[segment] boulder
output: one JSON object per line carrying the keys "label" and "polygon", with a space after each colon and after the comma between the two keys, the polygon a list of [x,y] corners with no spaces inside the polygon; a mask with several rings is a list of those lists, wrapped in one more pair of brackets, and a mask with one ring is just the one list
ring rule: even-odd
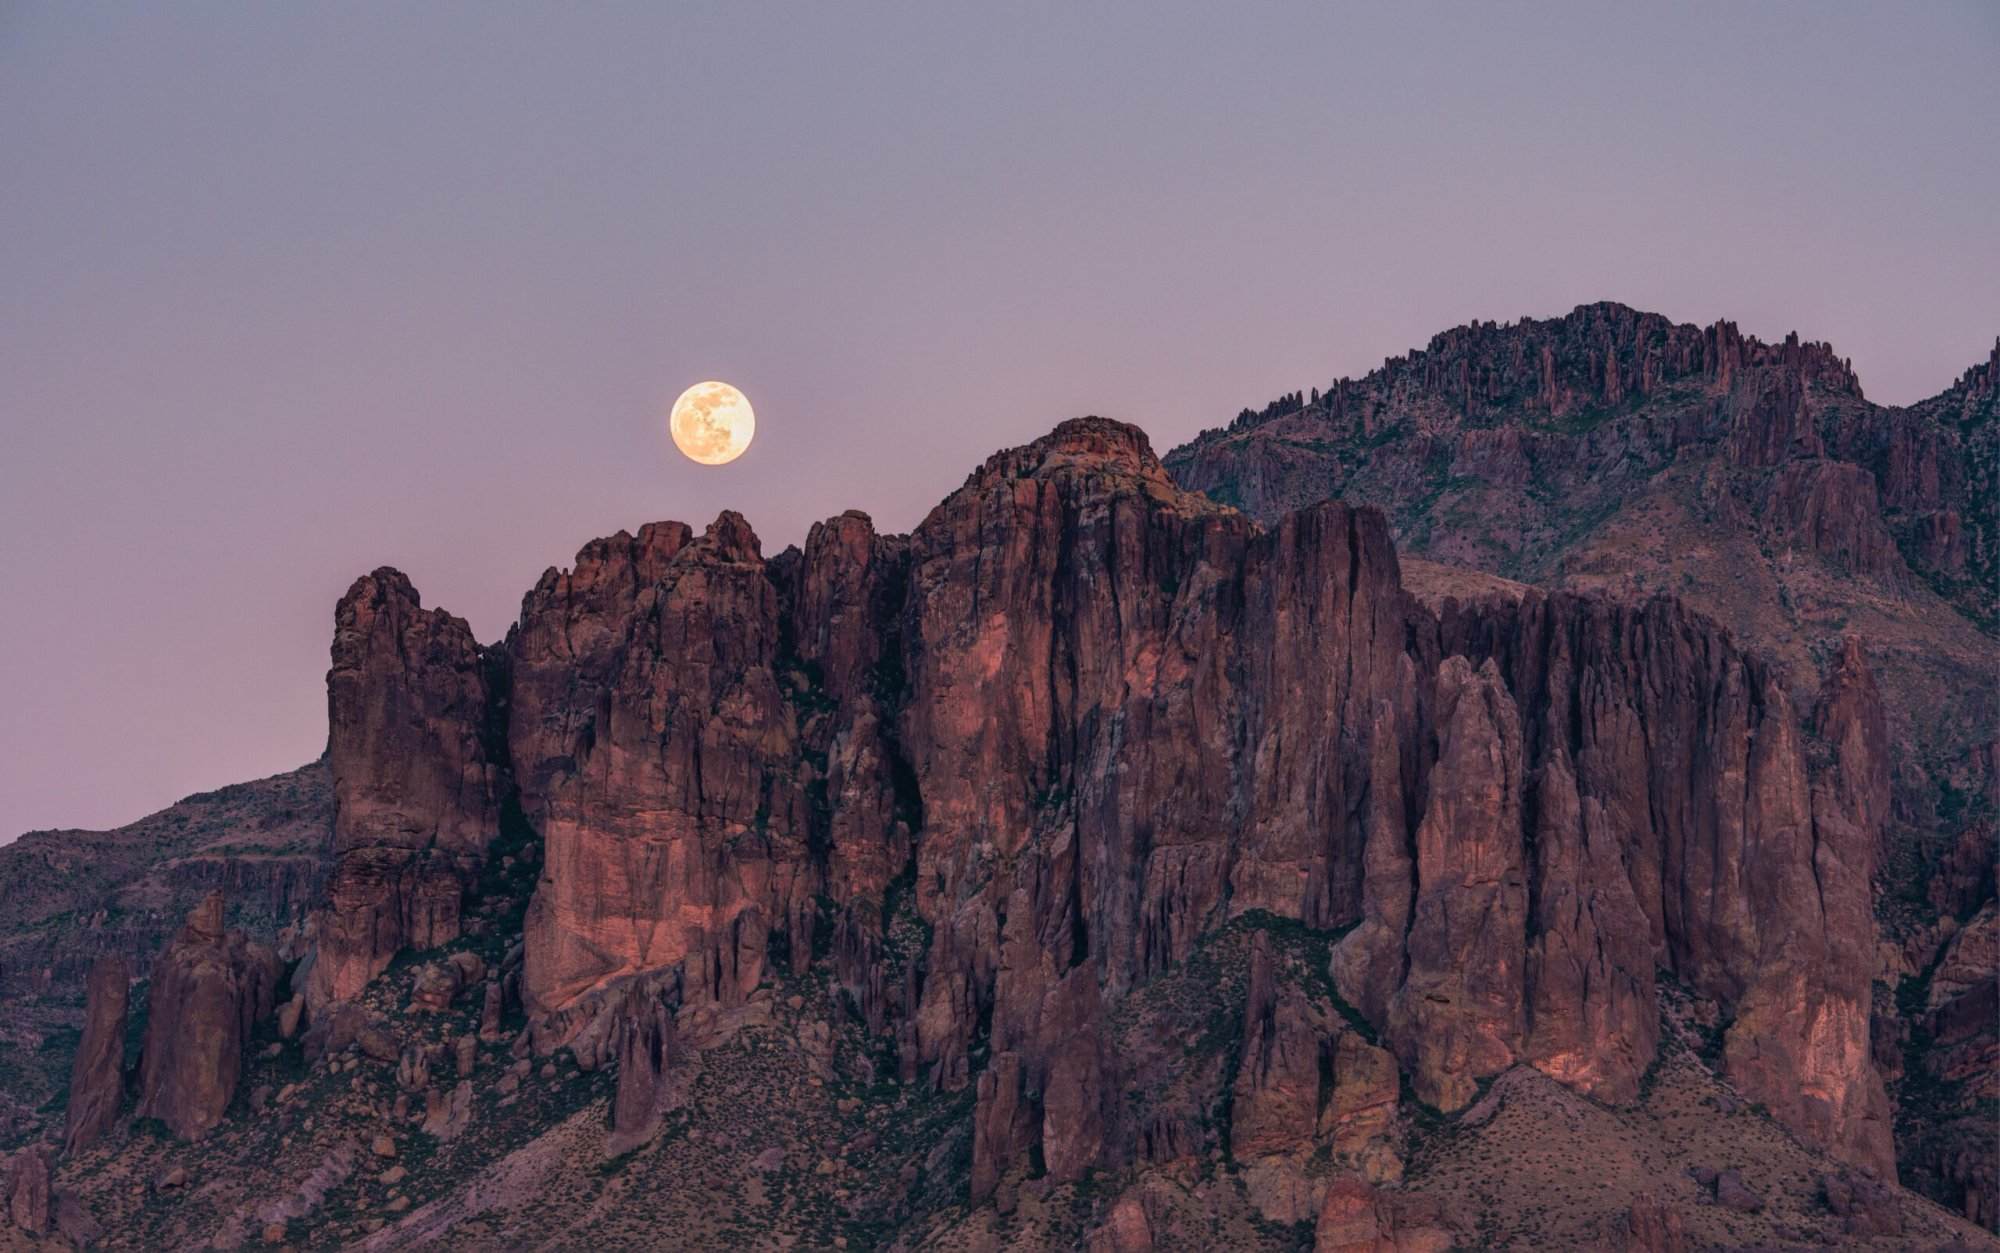
{"label": "boulder", "polygon": [[447,1093],[435,1088],[425,1091],[426,1107],[421,1130],[442,1141],[454,1140],[469,1127],[473,1114],[473,1093],[470,1081],[462,1079]]}
{"label": "boulder", "polygon": [[336,1057],[352,1048],[376,1062],[397,1063],[401,1056],[401,1050],[383,1018],[353,1004],[337,1004],[317,1015],[302,1042],[304,1057],[311,1064],[328,1057]]}
{"label": "boulder", "polygon": [[1314,1253],[1443,1253],[1457,1245],[1457,1233],[1435,1201],[1378,1188],[1355,1175],[1341,1175],[1330,1181],[1314,1227]]}
{"label": "boulder", "polygon": [[420,1042],[414,1042],[405,1046],[401,1053],[396,1072],[396,1080],[398,1087],[407,1092],[418,1092],[428,1087],[431,1075],[432,1059],[430,1047]]}
{"label": "boulder", "polygon": [[1760,1212],[1764,1205],[1762,1198],[1747,1185],[1738,1170],[1731,1168],[1718,1172],[1714,1181],[1714,1200],[1719,1207],[1746,1213]]}
{"label": "boulder", "polygon": [[1822,1194],[1829,1210],[1842,1220],[1843,1230],[1849,1235],[1862,1238],[1901,1236],[1905,1230],[1902,1207],[1893,1189],[1882,1182],[1859,1172],[1839,1171],[1821,1176]]}
{"label": "boulder", "polygon": [[1103,1223],[1090,1234],[1086,1253],[1152,1253],[1155,1247],[1152,1227],[1141,1198],[1135,1188],[1120,1196],[1113,1204]]}
{"label": "boulder", "polygon": [[299,993],[279,1007],[276,1022],[278,1033],[281,1039],[290,1040],[296,1036],[304,1019],[305,1001],[303,993]]}

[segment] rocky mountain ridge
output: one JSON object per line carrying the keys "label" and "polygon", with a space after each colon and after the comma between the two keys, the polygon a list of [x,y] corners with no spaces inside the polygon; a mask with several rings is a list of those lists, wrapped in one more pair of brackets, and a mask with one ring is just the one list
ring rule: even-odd
{"label": "rocky mountain ridge", "polygon": [[[736,514],[600,539],[536,583],[507,639],[487,647],[390,569],[359,579],[338,606],[330,685],[328,888],[307,927],[272,951],[203,900],[148,982],[181,990],[147,1016],[139,1111],[210,1156],[200,1191],[145,1177],[166,1142],[121,1124],[123,978],[99,962],[73,1073],[67,1150],[43,1194],[70,1198],[72,1240],[397,1246],[553,1239],[621,1243],[605,1206],[662,1207],[693,1248],[781,1231],[807,1243],[1139,1249],[1197,1242],[1332,1249],[1576,1241],[1661,1249],[1736,1239],[1967,1240],[1977,1235],[1901,1191],[1886,1077],[1919,1043],[1883,1036],[1874,883],[1898,816],[1898,761],[1868,639],[1840,639],[1804,685],[1680,600],[1527,588],[1428,605],[1405,589],[1389,514],[1323,499],[1263,524],[1179,485],[1135,427],[1086,418],[990,459],[906,537],[845,513],[770,559]],[[1571,414],[1583,383],[1648,396],[1723,372],[1790,371],[1809,394],[1862,403],[1851,372],[1822,348],[1668,334],[1643,358],[1547,369],[1539,395]],[[1557,1208],[1470,1198],[1540,1159],[1487,1165],[1480,1146],[1552,1117],[1633,1152],[1632,1172]],[[1976,1007],[1992,981],[1976,921],[1935,940],[1921,1043],[1961,1041],[1960,1067],[1980,1068]],[[1752,405],[1791,435],[1735,428],[1733,448],[1785,464],[1819,401]],[[1503,397],[1514,374],[1465,359],[1460,396]],[[1969,845],[1970,898],[1953,909],[1990,912],[1990,864]],[[730,1199],[717,1215],[672,1208],[695,1179]],[[493,1171],[547,1200],[530,1214],[481,1184]]]}
{"label": "rocky mountain ridge", "polygon": [[1960,790],[1996,787],[1981,760],[2000,733],[1988,677],[2000,575],[2000,418],[2000,346],[1938,397],[1902,409],[1868,404],[1848,363],[1820,342],[1761,343],[1725,320],[1704,328],[1601,303],[1546,321],[1471,324],[1436,336],[1429,347],[1307,396],[1294,392],[1166,454],[1177,480],[1267,521],[1324,498],[1381,506],[1404,553],[1532,584],[1602,591],[1630,600],[1663,590],[1688,601],[1776,662],[1790,687],[1808,697],[1842,634],[1867,637],[1896,697],[1949,716],[1922,720],[1891,699],[1898,749],[1909,748],[1903,804],[1925,806],[1936,776],[1953,775]]}
{"label": "rocky mountain ridge", "polygon": [[1711,617],[1772,664],[1796,697],[1810,699],[1851,637],[1864,640],[1885,717],[1869,734],[1886,744],[1890,801],[1874,899],[1886,935],[1875,1031],[1911,1056],[1889,1062],[1906,1178],[1971,1213],[1992,1214],[2000,1196],[1991,1148],[1967,1152],[1993,1118],[1991,1084],[1969,1083],[1968,1054],[2000,1062],[2000,1039],[1966,1007],[1947,1050],[1930,1050],[1928,974],[1954,933],[1985,916],[2000,795],[1995,539],[2000,507],[2000,346],[1940,395],[1904,408],[1869,405],[1848,365],[1823,343],[1758,344],[1725,321],[1698,328],[1615,305],[1590,305],[1559,318],[1462,327],[1364,377],[1274,402],[1167,454],[1177,478],[1268,519],[1327,495],[1379,504],[1423,583],[1474,597],[1487,594],[1477,572],[1632,601],[1666,590]]}

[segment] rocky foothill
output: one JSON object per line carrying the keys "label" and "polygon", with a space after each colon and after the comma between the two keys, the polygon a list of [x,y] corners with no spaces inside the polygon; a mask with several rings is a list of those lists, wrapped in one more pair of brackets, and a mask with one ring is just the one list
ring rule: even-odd
{"label": "rocky foothill", "polygon": [[[1854,631],[1811,653],[1811,674],[1667,590],[1572,586],[1526,568],[1561,549],[1541,531],[1508,549],[1543,586],[1428,598],[1397,552],[1415,514],[1328,498],[1344,483],[1413,492],[1438,463],[1555,511],[1543,466],[1587,453],[1674,474],[1696,447],[1735,467],[1712,501],[1900,596],[1955,606],[1991,551],[1964,450],[1989,439],[1977,422],[1867,407],[1851,369],[1821,344],[1767,344],[1597,305],[1558,323],[1467,327],[1361,381],[1284,402],[1161,462],[1137,427],[1086,417],[989,459],[906,536],[844,513],[772,556],[737,514],[599,539],[533,586],[508,637],[487,646],[388,568],[357,580],[335,610],[323,889],[294,928],[229,927],[222,894],[204,896],[146,968],[108,950],[88,967],[61,1142],[21,1146],[5,1171],[15,1225],[116,1247],[721,1246],[779,1240],[819,1247],[1436,1250],[1460,1247],[1985,1246],[1993,1160],[1966,1130],[1991,1096],[1996,942],[1991,846],[1959,835],[1991,815],[1989,774],[1945,806],[1891,702],[1911,668]],[[1880,897],[1946,808],[1953,838],[1921,852],[1931,899],[1885,910]],[[1339,432],[1332,483],[1295,438],[1305,421]],[[1429,529],[1433,556],[1486,550]]]}

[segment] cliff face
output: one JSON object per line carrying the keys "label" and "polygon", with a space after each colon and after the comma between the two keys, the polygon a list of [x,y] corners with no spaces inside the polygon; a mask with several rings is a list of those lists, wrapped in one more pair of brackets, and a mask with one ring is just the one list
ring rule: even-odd
{"label": "cliff face", "polygon": [[[329,688],[332,872],[305,934],[285,933],[297,998],[270,1019],[283,967],[205,900],[152,968],[137,1112],[202,1141],[206,1172],[182,1197],[150,1200],[93,1173],[106,1161],[161,1173],[159,1142],[120,1131],[122,982],[115,960],[99,966],[73,1071],[73,1150],[53,1195],[83,1200],[129,1245],[298,1237],[586,1242],[627,1205],[695,1224],[724,1244],[732,1227],[674,1198],[727,1198],[744,1171],[779,1202],[754,1221],[821,1239],[829,1204],[851,1238],[917,1230],[949,1209],[965,1234],[995,1223],[1121,1248],[1193,1220],[1250,1245],[1314,1223],[1323,1247],[1465,1244],[1476,1227],[1441,1168],[1453,1141],[1535,1146],[1555,1118],[1591,1151],[1626,1152],[1635,1126],[1684,1125],[1791,1163],[1759,1187],[1792,1187],[1800,1145],[1893,1178],[1892,1116],[1882,1081],[1914,1066],[1973,1085],[1990,1053],[1992,858],[1962,838],[1929,885],[1964,922],[1899,946],[1878,944],[1869,888],[1900,820],[1894,729],[1874,648],[1857,638],[1831,653],[1810,694],[1789,689],[1783,670],[1674,597],[1614,598],[1486,580],[1465,598],[1424,604],[1406,590],[1388,515],[1320,500],[1265,524],[1177,485],[1137,429],[1101,418],[989,458],[908,536],[849,512],[815,526],[802,547],[767,557],[742,517],[660,524],[588,544],[571,570],[546,574],[505,641],[484,647],[392,570],[360,579],[339,604]],[[1820,351],[1669,337],[1676,351],[1633,375],[1622,394],[1645,396],[1704,372],[1797,369],[1809,397],[1773,400],[1760,422],[1809,408],[1812,387],[1853,390]],[[1741,1235],[1652,1178],[1667,1198],[1606,1192],[1609,1208],[1561,1214],[1555,1244],[1621,1239],[1630,1230]],[[1870,985],[1891,954],[1927,972],[1900,1037]],[[1985,1160],[1943,1137],[1902,1168],[1961,1179],[1980,1199]],[[357,1149],[427,1136],[424,1171],[353,1169]],[[1779,473],[1819,426],[1740,444]],[[483,1211],[498,1173],[548,1220]],[[589,1129],[576,1115],[600,1102],[608,1157],[582,1165]],[[1788,1221],[1824,1235],[1824,1215],[1770,1193]],[[1546,394],[1573,405],[1583,382],[1559,366]]]}
{"label": "cliff face", "polygon": [[[1810,789],[1814,830],[1876,833],[1881,839],[1867,863],[1843,854],[1842,878],[1877,876],[1875,893],[1827,915],[1859,914],[1871,906],[1885,923],[1894,947],[1873,967],[1877,979],[1906,986],[1880,1006],[1871,1031],[1885,1041],[1899,1041],[1886,1061],[1909,1162],[1950,1160],[1927,1190],[1973,1213],[1992,1209],[1991,1147],[1934,1148],[1942,1125],[1971,1113],[1971,1089],[1935,1081],[1928,1026],[1905,1007],[1921,995],[1947,928],[1965,923],[1990,891],[1983,887],[1939,896],[1936,885],[1966,878],[1949,849],[1988,845],[2000,782],[1993,676],[2000,422],[1995,379],[2000,378],[2000,342],[1990,357],[1937,397],[1903,409],[1868,404],[1846,363],[1828,347],[1788,338],[1782,345],[1744,338],[1727,322],[1700,329],[1614,305],[1583,306],[1561,319],[1464,326],[1361,379],[1343,379],[1309,397],[1293,393],[1166,457],[1178,480],[1271,521],[1328,495],[1380,505],[1404,551],[1445,565],[1422,565],[1434,606],[1448,595],[1483,599],[1474,570],[1635,603],[1667,591],[1724,626],[1769,666],[1795,705],[1807,753],[1839,758],[1840,769]],[[1841,923],[1828,934],[1845,943],[1861,932]],[[1853,1023],[1834,1032],[1852,1054]],[[1968,1171],[1956,1155],[1963,1148],[1983,1164]],[[1518,600],[1523,589],[1485,580]]]}
{"label": "cliff face", "polygon": [[1529,890],[1536,907],[1526,954],[1531,1039],[1548,1051],[1543,1070],[1610,1099],[1628,1099],[1654,1054],[1657,995],[1652,969],[1666,970],[1724,1009],[1724,1066],[1743,1089],[1809,1141],[1844,1145],[1851,1160],[1893,1170],[1888,1106],[1870,1051],[1870,1002],[1875,963],[1870,887],[1887,799],[1880,742],[1865,735],[1882,717],[1858,653],[1821,723],[1848,745],[1845,758],[1814,771],[1794,707],[1765,665],[1735,648],[1715,626],[1665,597],[1636,606],[1563,594],[1447,607],[1440,625],[1445,649],[1496,664],[1521,710],[1538,862]]}
{"label": "cliff face", "polygon": [[[312,978],[334,995],[365,981],[399,947],[440,941],[511,780],[547,851],[526,923],[522,992],[546,1051],[634,1001],[611,992],[645,972],[675,970],[687,1022],[740,1006],[775,971],[826,962],[905,1079],[974,1092],[974,1194],[985,1194],[1034,1158],[1058,1181],[1131,1160],[1140,1142],[1107,1026],[1116,1006],[1232,918],[1256,911],[1339,937],[1327,970],[1341,998],[1388,1044],[1423,1102],[1457,1110],[1492,1076],[1522,1061],[1604,1100],[1630,1100],[1658,1052],[1658,968],[1718,1007],[1729,1075],[1797,1133],[1853,1161],[1893,1170],[1881,1083],[1869,1059],[1868,991],[1874,948],[1866,893],[1883,811],[1879,705],[1859,673],[1836,705],[1842,755],[1815,769],[1778,680],[1706,621],[1665,599],[1635,609],[1567,595],[1426,611],[1404,593],[1384,516],[1323,502],[1266,528],[1174,485],[1136,428],[1088,418],[990,460],[907,537],[882,537],[854,513],[815,528],[804,549],[767,560],[742,519],[726,513],[699,537],[672,523],[597,543],[531,592],[505,649],[483,655],[455,619],[421,612],[400,576],[379,572],[343,601],[332,690],[339,868]],[[448,869],[435,909],[411,911],[410,868]],[[653,1010],[626,1052],[662,1056]]]}
{"label": "cliff face", "polygon": [[438,610],[426,611],[406,578],[396,571],[380,570],[356,582],[339,603],[328,683],[334,814],[332,847],[334,864],[326,907],[316,916],[317,947],[304,990],[313,1007],[353,997],[404,947],[429,948],[459,935],[461,898],[497,828],[505,761],[491,726],[505,711],[504,673],[491,664],[463,621]]}
{"label": "cliff face", "polygon": [[[1268,522],[1327,497],[1381,506],[1404,553],[1524,581],[1638,599],[1662,590],[1683,598],[1774,661],[1792,691],[1810,697],[1825,656],[1846,632],[1866,635],[1888,688],[1906,811],[1934,805],[1937,778],[2000,734],[1989,682],[2000,537],[2000,424],[1995,415],[1996,354],[1938,397],[1904,409],[1869,404],[1849,366],[1822,343],[1763,344],[1724,321],[1702,328],[1604,303],[1553,320],[1464,326],[1360,379],[1342,379],[1308,397],[1293,393],[1167,454],[1175,479]],[[1941,710],[1943,718],[1914,717],[1908,709]]]}

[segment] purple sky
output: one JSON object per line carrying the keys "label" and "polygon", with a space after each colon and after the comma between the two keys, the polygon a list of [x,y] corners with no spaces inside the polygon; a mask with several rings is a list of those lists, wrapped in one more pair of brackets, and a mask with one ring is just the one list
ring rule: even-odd
{"label": "purple sky", "polygon": [[[773,553],[820,517],[855,506],[905,530],[987,454],[1086,411],[1140,422],[1161,450],[1279,392],[1361,372],[1466,319],[1553,315],[1593,299],[1833,341],[1876,399],[1903,403],[1937,391],[1987,353],[2000,320],[1993,119],[2000,116],[2000,7],[1960,5],[1468,6],[1413,12],[1229,5],[896,6],[899,21],[860,21],[857,6],[665,5],[578,9],[472,5],[7,5],[0,15],[0,840],[29,827],[120,824],[192,791],[293,767],[321,750],[332,605],[353,576],[386,562],[494,640],[537,575],[594,536],[668,516],[701,526],[727,505],[744,511]],[[757,405],[758,441],[728,468],[700,469],[670,452],[663,415],[683,387],[711,376],[735,382]]]}

